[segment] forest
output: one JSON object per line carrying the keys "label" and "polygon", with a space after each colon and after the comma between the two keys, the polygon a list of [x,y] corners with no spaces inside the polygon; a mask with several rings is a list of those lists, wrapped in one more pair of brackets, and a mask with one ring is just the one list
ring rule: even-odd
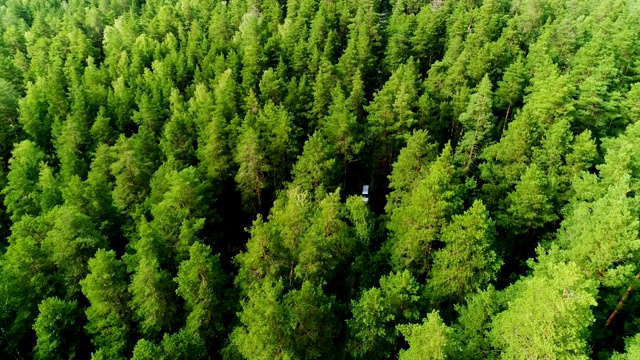
{"label": "forest", "polygon": [[0,359],[176,360],[180,359],[267,360],[323,359],[354,360],[535,359],[640,360],[640,309],[640,0],[0,0]]}

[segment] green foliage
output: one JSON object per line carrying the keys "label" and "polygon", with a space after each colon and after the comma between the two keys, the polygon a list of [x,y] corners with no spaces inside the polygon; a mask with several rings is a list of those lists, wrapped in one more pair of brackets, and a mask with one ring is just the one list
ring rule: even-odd
{"label": "green foliage", "polygon": [[447,359],[450,355],[452,345],[451,335],[452,331],[443,322],[440,316],[436,311],[427,315],[427,318],[423,319],[423,324],[400,325],[398,328],[405,337],[409,345],[409,349],[400,351],[399,358],[403,360],[421,359],[440,360]]}
{"label": "green foliage", "polygon": [[40,163],[44,160],[44,154],[32,141],[26,140],[17,144],[12,152],[12,157],[9,161],[9,172],[7,175],[7,184],[2,191],[4,195],[4,202],[12,221],[16,222],[25,215],[38,215],[40,209],[37,189],[39,178]]}
{"label": "green foliage", "polygon": [[219,255],[212,256],[210,248],[196,241],[189,249],[190,257],[181,263],[177,276],[174,280],[178,285],[176,293],[185,300],[186,307],[190,312],[187,318],[184,331],[197,336],[205,343],[211,342],[222,330],[223,320],[223,290],[227,281],[227,276],[220,264]]}
{"label": "green foliage", "polygon": [[392,232],[388,245],[391,256],[391,265],[398,271],[408,269],[416,276],[424,275],[429,271],[434,242],[438,239],[442,230],[450,220],[451,216],[456,213],[462,204],[459,198],[451,147],[447,145],[437,160],[430,165],[427,176],[418,183],[406,200],[391,213],[388,229]]}
{"label": "green foliage", "polygon": [[534,359],[555,358],[588,359],[590,351],[587,341],[590,327],[594,320],[591,307],[596,305],[594,282],[586,279],[578,270],[575,264],[552,263],[542,264],[537,267],[533,275],[512,285],[514,296],[509,302],[508,308],[494,318],[490,335],[493,344],[500,352],[502,358],[519,358],[526,357]]}
{"label": "green foliage", "polygon": [[626,345],[625,348],[625,353],[621,354],[617,353],[613,355],[612,360],[626,360],[633,359],[640,355],[640,338],[636,335],[625,340]]}
{"label": "green foliage", "polygon": [[142,1],[5,1],[0,2],[0,347],[2,358],[187,359],[427,358],[442,359],[621,359],[637,357],[638,311],[640,151],[640,9],[636,1],[464,0],[318,1],[314,0]]}
{"label": "green foliage", "polygon": [[45,299],[38,307],[39,313],[33,327],[37,337],[37,343],[34,349],[34,358],[39,359],[74,359],[76,356],[78,336],[80,329],[74,325],[79,317],[79,312],[77,306],[77,302],[68,302],[55,297]]}
{"label": "green foliage", "polygon": [[470,209],[463,214],[454,216],[451,222],[442,232],[442,237],[445,247],[434,254],[434,260],[431,279],[429,283],[435,298],[452,298],[462,299],[468,294],[477,289],[484,289],[488,283],[497,279],[497,273],[500,268],[501,262],[492,248],[495,234],[494,224],[482,202],[476,200]]}
{"label": "green foliage", "polygon": [[236,328],[231,336],[231,340],[246,359],[334,358],[336,354],[333,345],[340,329],[334,311],[335,299],[329,297],[324,294],[321,287],[317,287],[308,282],[304,282],[300,290],[294,290],[284,294],[282,282],[272,283],[264,280],[263,285],[253,288],[248,294],[248,300],[242,302],[243,311],[239,315],[242,325]]}
{"label": "green foliage", "polygon": [[397,206],[403,202],[403,198],[411,194],[419,181],[426,175],[428,167],[433,160],[437,157],[435,144],[429,142],[428,132],[417,130],[407,140],[407,145],[401,150],[397,160],[393,165],[393,169],[389,178],[390,182],[389,187],[394,190],[388,195],[387,202],[385,209],[387,213],[392,213]]}
{"label": "green foliage", "polygon": [[87,332],[93,336],[93,342],[100,356],[108,358],[124,358],[130,348],[131,338],[131,311],[127,306],[130,296],[127,290],[128,278],[124,264],[117,259],[114,252],[101,249],[96,252],[95,257],[88,261],[89,273],[85,279],[81,281],[82,291],[91,304],[85,311],[88,322],[86,326]]}
{"label": "green foliage", "polygon": [[493,116],[491,111],[492,105],[491,82],[486,74],[478,86],[476,93],[470,96],[469,100],[469,104],[465,112],[461,114],[458,120],[462,126],[463,130],[463,134],[456,148],[456,157],[457,163],[461,165],[465,171],[468,171],[476,158],[477,154],[481,153],[490,132],[492,131],[494,124]]}
{"label": "green foliage", "polygon": [[159,268],[157,261],[148,259],[143,257],[140,261],[138,266],[132,277],[129,289],[131,296],[130,306],[134,312],[134,317],[138,320],[141,333],[151,338],[157,337],[165,331],[169,329],[175,320],[174,316],[176,304],[174,300],[174,292],[170,276],[168,272]]}
{"label": "green foliage", "polygon": [[402,327],[395,326],[417,320],[419,316],[420,298],[420,286],[407,270],[391,274],[380,279],[380,288],[374,288],[364,291],[358,301],[353,301],[351,305],[353,317],[347,321],[349,336],[348,348],[353,358],[388,358],[398,351],[398,340]]}

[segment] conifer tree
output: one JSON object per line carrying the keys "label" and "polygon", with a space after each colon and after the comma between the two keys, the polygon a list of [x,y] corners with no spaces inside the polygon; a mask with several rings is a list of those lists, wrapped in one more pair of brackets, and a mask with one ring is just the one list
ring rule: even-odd
{"label": "conifer tree", "polygon": [[131,311],[128,306],[130,295],[127,290],[128,278],[124,264],[117,259],[114,252],[101,249],[96,252],[95,256],[88,261],[89,273],[87,277],[81,281],[82,291],[91,304],[85,311],[88,322],[85,328],[92,337],[92,342],[101,356],[93,355],[98,358],[103,357],[121,359],[125,358],[130,350],[132,329],[131,325]]}
{"label": "conifer tree", "polygon": [[397,207],[391,215],[388,225],[391,235],[387,245],[390,252],[392,267],[398,271],[407,269],[415,276],[422,276],[429,272],[434,243],[439,237],[440,233],[449,221],[452,215],[456,213],[461,206],[461,202],[458,193],[450,145],[447,145],[440,156],[429,168],[427,176],[418,183],[404,203]]}
{"label": "conifer tree", "polygon": [[79,317],[78,305],[76,301],[68,302],[55,297],[45,299],[39,306],[39,314],[34,324],[34,328],[37,338],[37,343],[34,349],[34,357],[37,359],[71,359],[76,358],[80,331],[75,325]]}

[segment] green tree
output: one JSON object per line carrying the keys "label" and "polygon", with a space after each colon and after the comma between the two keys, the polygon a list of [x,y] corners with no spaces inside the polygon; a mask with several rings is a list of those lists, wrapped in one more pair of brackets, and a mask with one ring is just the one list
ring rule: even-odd
{"label": "green tree", "polygon": [[172,114],[170,120],[164,125],[162,138],[160,142],[160,146],[166,156],[173,158],[185,166],[195,165],[196,161],[197,132],[196,125],[192,117],[188,114],[183,101],[177,89],[173,89],[171,95],[171,108]]}
{"label": "green tree", "polygon": [[293,184],[302,188],[308,191],[315,189],[322,185],[327,189],[331,190],[337,187],[340,169],[336,164],[334,147],[326,140],[321,132],[315,131],[307,140],[304,144],[302,152],[292,170]]}
{"label": "green tree", "polygon": [[134,310],[134,317],[138,322],[140,331],[145,337],[154,338],[158,337],[163,333],[171,330],[175,321],[176,304],[173,286],[170,275],[167,271],[160,269],[157,261],[152,258],[142,257],[132,277],[129,287],[129,291],[132,297],[129,306]]}
{"label": "green tree", "polygon": [[458,192],[452,156],[451,146],[447,145],[436,161],[429,167],[428,175],[417,184],[410,196],[406,197],[404,202],[397,207],[391,215],[387,226],[391,233],[386,247],[390,253],[392,267],[398,271],[406,269],[410,270],[413,275],[418,276],[426,275],[431,266],[433,247],[442,230],[448,223],[452,215],[456,213],[462,205]]}
{"label": "green tree", "polygon": [[374,358],[378,359],[389,358],[398,352],[400,331],[397,325],[404,324],[419,319],[420,297],[421,287],[408,271],[388,274],[380,279],[380,287],[365,290],[357,301],[352,301],[351,308],[353,317],[347,321],[349,336],[347,349],[352,356],[357,359],[366,358]]}
{"label": "green tree", "polygon": [[185,300],[186,307],[189,312],[183,331],[199,336],[203,343],[208,344],[215,340],[216,335],[221,334],[224,317],[224,291],[227,280],[227,276],[221,266],[219,256],[211,256],[211,248],[196,241],[189,249],[190,257],[181,263],[177,276],[174,280],[178,285],[176,293]]}
{"label": "green tree", "polygon": [[401,65],[396,69],[380,91],[375,94],[374,99],[366,108],[369,114],[367,125],[373,139],[376,151],[375,153],[382,166],[390,166],[399,150],[406,140],[406,136],[416,123],[415,113],[419,96],[418,91],[418,84],[419,78],[414,61],[411,57],[406,63]]}
{"label": "green tree", "polygon": [[595,297],[595,282],[585,279],[574,263],[555,263],[538,259],[542,263],[536,269],[533,276],[528,277],[512,285],[514,296],[509,302],[508,309],[496,315],[489,335],[493,344],[500,352],[500,358],[528,358],[535,359],[556,358],[587,359],[591,351],[588,345],[589,328],[594,320],[591,307],[596,305]]}
{"label": "green tree", "polygon": [[245,126],[238,140],[235,158],[236,162],[239,166],[235,179],[238,189],[242,195],[244,204],[249,208],[256,209],[260,207],[262,202],[264,190],[268,184],[266,177],[271,168],[265,157],[264,151],[260,146],[258,134],[253,128]]}
{"label": "green tree", "polygon": [[491,83],[488,76],[485,75],[474,94],[470,96],[468,105],[466,111],[460,115],[458,120],[462,126],[462,136],[456,147],[455,161],[462,166],[465,172],[469,171],[477,155],[481,153],[484,146],[487,142],[490,133],[494,126],[494,122],[492,113],[491,88]]}
{"label": "green tree", "polygon": [[471,207],[464,214],[454,216],[451,222],[442,232],[442,237],[445,247],[434,254],[434,261],[429,283],[434,297],[444,299],[450,297],[454,299],[461,300],[468,294],[478,289],[484,289],[489,282],[497,279],[497,273],[500,268],[501,262],[493,249],[495,232],[493,221],[489,218],[489,214],[481,201],[476,200]]}
{"label": "green tree", "polygon": [[130,295],[127,290],[128,278],[124,264],[117,259],[114,252],[101,249],[96,252],[95,257],[88,260],[89,273],[85,279],[81,281],[82,291],[91,304],[85,311],[88,322],[85,328],[92,337],[92,342],[103,358],[124,359],[130,350],[131,344],[131,311],[128,306]]}
{"label": "green tree", "polygon": [[419,359],[432,360],[443,360],[451,357],[451,348],[453,347],[452,334],[452,330],[445,325],[438,312],[432,312],[423,320],[423,324],[419,324],[399,325],[398,328],[409,344],[408,350],[401,350],[399,354],[399,359],[404,360],[415,360]]}
{"label": "green tree", "polygon": [[80,329],[76,326],[76,322],[80,315],[76,301],[68,302],[55,297],[50,297],[45,300],[38,306],[39,314],[33,326],[37,337],[37,343],[34,349],[34,357],[37,359],[73,359],[77,356],[78,341],[78,337],[81,333]]}
{"label": "green tree", "polygon": [[115,186],[112,193],[114,203],[119,210],[130,214],[134,212],[136,204],[141,204],[146,196],[149,182],[156,166],[155,159],[156,144],[151,134],[142,128],[137,134],[127,139],[122,134],[114,147],[116,161],[110,165],[111,172],[115,178]]}
{"label": "green tree", "polygon": [[95,254],[98,249],[107,247],[107,239],[97,231],[93,220],[73,207],[67,205],[56,208],[47,215],[47,219],[53,226],[42,243],[43,250],[48,252],[56,266],[69,295],[80,292],[80,281],[88,274],[87,261]]}
{"label": "green tree", "polygon": [[364,144],[361,137],[362,130],[355,114],[349,110],[349,106],[342,91],[337,85],[332,92],[332,99],[328,114],[321,122],[321,128],[326,136],[329,143],[335,144],[335,151],[342,157],[343,177],[346,181],[347,172],[349,163],[355,161]]}
{"label": "green tree", "polygon": [[431,143],[427,131],[419,130],[413,132],[407,140],[407,145],[401,150],[397,159],[392,166],[392,171],[389,177],[390,183],[388,188],[393,189],[387,197],[387,203],[384,210],[388,213],[393,213],[395,208],[402,204],[404,198],[412,193],[418,182],[427,174],[427,170],[431,162],[437,158],[437,144]]}
{"label": "green tree", "polygon": [[9,164],[9,172],[7,175],[7,185],[2,191],[4,198],[4,202],[12,221],[17,222],[23,215],[36,215],[40,212],[39,203],[39,196],[37,188],[39,177],[40,163],[44,160],[45,156],[33,141],[25,140],[15,145]]}

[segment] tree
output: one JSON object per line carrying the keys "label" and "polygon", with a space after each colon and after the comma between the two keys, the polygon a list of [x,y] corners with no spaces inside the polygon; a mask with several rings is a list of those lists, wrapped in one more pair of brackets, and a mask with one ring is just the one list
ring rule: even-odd
{"label": "tree", "polygon": [[162,200],[150,208],[154,219],[150,224],[152,228],[151,232],[158,237],[157,241],[160,248],[169,247],[160,251],[167,256],[157,258],[167,260],[167,262],[161,262],[161,266],[171,263],[177,265],[188,256],[190,247],[197,239],[198,232],[203,228],[208,217],[212,217],[208,207],[210,201],[207,184],[201,181],[195,168],[190,167],[180,171],[172,170],[163,179],[167,187],[162,196]]}
{"label": "tree", "polygon": [[129,287],[129,291],[132,297],[129,305],[134,311],[134,317],[138,322],[140,331],[144,336],[152,339],[157,338],[163,333],[171,330],[174,322],[175,322],[176,302],[174,298],[174,290],[170,275],[167,271],[160,269],[157,260],[152,258],[142,257],[131,280]]}
{"label": "tree", "polygon": [[272,167],[266,162],[264,151],[260,148],[260,144],[257,133],[252,127],[244,127],[239,139],[235,156],[235,160],[239,167],[238,171],[235,177],[238,189],[241,192],[245,206],[255,210],[261,206],[264,190],[267,186],[266,174]]}
{"label": "tree", "polygon": [[15,146],[12,152],[12,157],[9,161],[9,172],[7,175],[7,185],[2,191],[4,198],[4,202],[12,221],[17,222],[23,215],[36,215],[40,212],[37,188],[39,177],[40,164],[44,159],[45,155],[32,141],[24,140]]}
{"label": "tree", "polygon": [[251,89],[255,91],[259,81],[259,75],[262,65],[262,55],[261,51],[259,23],[258,18],[254,12],[247,12],[242,18],[242,23],[240,24],[238,36],[236,41],[240,44],[242,64],[242,71],[243,87],[247,92]]}
{"label": "tree", "polygon": [[513,285],[514,298],[509,302],[508,309],[495,316],[489,336],[503,358],[520,358],[524,357],[534,359],[557,358],[587,359],[590,352],[587,342],[590,327],[594,320],[590,307],[596,306],[595,295],[595,282],[585,279],[574,263],[555,263],[539,259],[541,264],[535,270],[534,275],[521,280]]}
{"label": "tree", "polygon": [[115,252],[101,249],[96,252],[94,257],[88,261],[89,273],[85,279],[81,281],[82,291],[91,304],[85,311],[88,322],[85,328],[92,337],[92,342],[98,351],[104,358],[124,359],[130,350],[131,344],[131,311],[127,305],[130,300],[130,295],[127,290],[128,278],[124,264],[116,258]]}
{"label": "tree", "polygon": [[164,334],[163,338],[160,344],[153,343],[144,339],[139,340],[134,350],[132,359],[139,360],[155,360],[153,359],[170,360],[185,359],[194,360],[207,358],[207,354],[205,344],[196,336],[184,331],[172,334]]}
{"label": "tree", "polygon": [[454,216],[451,222],[442,232],[442,241],[446,244],[444,248],[435,252],[433,266],[429,283],[434,297],[442,299],[451,298],[461,300],[468,294],[478,289],[484,289],[489,282],[496,280],[501,261],[492,248],[495,234],[494,224],[481,201],[476,200],[471,207],[463,214]]}
{"label": "tree", "polygon": [[50,297],[45,300],[38,306],[39,314],[33,326],[37,337],[37,343],[34,349],[34,357],[37,359],[73,359],[77,356],[78,340],[80,333],[80,329],[74,325],[79,317],[79,312],[76,301],[68,302],[55,297]]}
{"label": "tree", "polygon": [[396,69],[380,91],[375,94],[374,99],[365,109],[369,113],[367,126],[375,143],[376,155],[383,166],[390,166],[400,148],[405,143],[405,136],[413,127],[416,121],[415,114],[418,97],[418,76],[414,61],[411,57],[407,62]]}
{"label": "tree", "polygon": [[47,219],[53,226],[42,243],[42,248],[50,255],[53,262],[57,267],[60,276],[70,296],[80,291],[80,281],[88,274],[87,262],[99,249],[107,247],[107,238],[98,232],[92,219],[70,206],[66,205],[55,209],[47,215]]}
{"label": "tree", "polygon": [[299,157],[292,170],[293,184],[309,191],[313,190],[321,186],[327,189],[332,190],[337,187],[340,169],[336,165],[336,161],[334,147],[326,140],[321,132],[314,132],[307,140],[304,144],[302,153]]}
{"label": "tree", "polygon": [[524,91],[527,81],[527,76],[525,64],[520,56],[512,63],[506,69],[501,80],[497,84],[497,88],[494,94],[494,101],[496,108],[506,113],[505,114],[505,122],[513,112],[514,107],[517,106],[524,96]]}
{"label": "tree", "polygon": [[190,258],[181,263],[177,276],[174,280],[178,285],[176,293],[185,300],[186,307],[189,312],[185,326],[183,330],[198,336],[204,344],[209,344],[214,341],[216,336],[222,332],[224,310],[223,299],[225,286],[227,282],[227,276],[221,266],[219,256],[212,256],[210,247],[206,246],[199,242],[195,242],[189,249]]}
{"label": "tree", "polygon": [[361,137],[362,130],[355,114],[349,110],[349,106],[340,87],[336,86],[332,93],[332,99],[328,114],[321,122],[321,129],[326,136],[329,143],[335,144],[335,151],[342,156],[343,177],[346,182],[347,171],[349,163],[355,160],[360,152],[364,144]]}
{"label": "tree", "polygon": [[516,186],[515,190],[508,195],[506,200],[507,212],[499,221],[503,226],[511,228],[512,231],[518,234],[526,233],[530,231],[541,227],[548,223],[556,220],[557,216],[550,198],[549,178],[533,163],[526,171]]}
{"label": "tree", "polygon": [[640,355],[640,338],[637,334],[636,336],[628,337],[625,341],[625,353],[619,354],[621,353],[616,353],[612,356],[612,360],[629,360],[633,359],[639,355]]}
{"label": "tree", "polygon": [[112,193],[114,203],[119,210],[130,214],[135,211],[135,206],[143,201],[146,196],[148,183],[155,169],[155,157],[156,145],[152,135],[147,132],[144,128],[140,128],[139,133],[127,139],[122,134],[114,147],[116,161],[111,164],[110,168],[112,173],[115,178],[115,187]]}
{"label": "tree", "polygon": [[465,172],[469,171],[477,155],[481,153],[489,134],[493,128],[492,102],[491,83],[488,76],[486,74],[478,86],[476,93],[470,96],[468,105],[466,111],[460,115],[458,120],[462,126],[462,136],[456,147],[456,162],[462,166]]}
{"label": "tree", "polygon": [[242,356],[248,359],[285,359],[295,356],[288,347],[286,341],[293,329],[279,324],[287,324],[286,312],[280,304],[283,290],[282,282],[274,283],[264,280],[261,285],[257,286],[249,291],[247,299],[241,302],[243,310],[239,315],[242,326],[236,327],[231,335],[231,341],[238,349]]}
{"label": "tree", "polygon": [[303,237],[298,241],[296,254],[298,258],[294,272],[296,276],[316,284],[331,280],[334,276],[337,268],[352,258],[357,245],[357,238],[353,236],[347,224],[343,218],[345,214],[344,205],[340,200],[340,194],[338,190],[323,197],[309,216],[310,224]]}
{"label": "tree", "polygon": [[392,233],[386,247],[390,253],[392,267],[398,271],[408,269],[415,276],[425,276],[431,266],[431,259],[434,243],[439,238],[439,234],[449,221],[452,215],[456,213],[461,205],[455,180],[455,170],[453,163],[451,146],[448,144],[438,158],[429,168],[428,175],[418,183],[406,201],[395,209],[387,226]]}
{"label": "tree", "polygon": [[427,175],[427,170],[431,162],[437,158],[437,145],[431,142],[427,132],[422,130],[416,130],[407,140],[407,145],[401,150],[397,159],[392,166],[392,171],[389,177],[390,182],[389,187],[392,191],[387,197],[387,203],[384,210],[389,214],[393,213],[394,209],[403,203],[403,199],[411,193],[422,178]]}
{"label": "tree", "polygon": [[400,333],[398,325],[419,319],[420,286],[407,270],[402,272],[392,273],[380,279],[380,287],[365,290],[357,301],[352,301],[351,306],[353,317],[347,321],[349,336],[347,349],[352,356],[357,359],[372,358],[380,359],[387,358],[398,352],[398,340]]}
{"label": "tree", "polygon": [[45,87],[45,79],[40,77],[34,83],[28,82],[26,88],[26,94],[24,98],[20,100],[20,114],[18,120],[24,130],[40,148],[48,149],[50,145],[51,127],[53,123],[53,119],[48,116],[48,106]]}
{"label": "tree", "polygon": [[172,114],[170,120],[164,125],[162,138],[160,142],[160,146],[166,156],[174,158],[184,166],[195,165],[196,161],[197,132],[195,123],[192,117],[188,115],[178,90],[173,89],[171,95],[171,104]]}
{"label": "tree", "polygon": [[443,360],[451,357],[452,339],[452,330],[445,325],[438,312],[432,312],[423,320],[423,324],[418,324],[398,325],[400,331],[405,337],[410,347],[406,350],[401,350],[399,354],[399,359],[404,360],[416,360],[420,359],[431,360]]}
{"label": "tree", "polygon": [[9,245],[0,259],[1,270],[0,275],[0,295],[5,299],[0,306],[0,319],[6,335],[1,338],[0,343],[7,354],[18,354],[33,347],[31,329],[38,312],[38,306],[46,297],[54,295],[58,284],[55,274],[56,269],[48,253],[41,248],[41,243],[47,232],[49,227],[42,217],[25,216],[12,225],[9,240]]}
{"label": "tree", "polygon": [[221,118],[214,115],[206,125],[204,129],[200,132],[197,154],[201,164],[205,169],[209,179],[214,183],[223,183],[227,177],[230,166],[231,157],[229,151],[227,139],[227,132],[225,128],[225,124]]}

